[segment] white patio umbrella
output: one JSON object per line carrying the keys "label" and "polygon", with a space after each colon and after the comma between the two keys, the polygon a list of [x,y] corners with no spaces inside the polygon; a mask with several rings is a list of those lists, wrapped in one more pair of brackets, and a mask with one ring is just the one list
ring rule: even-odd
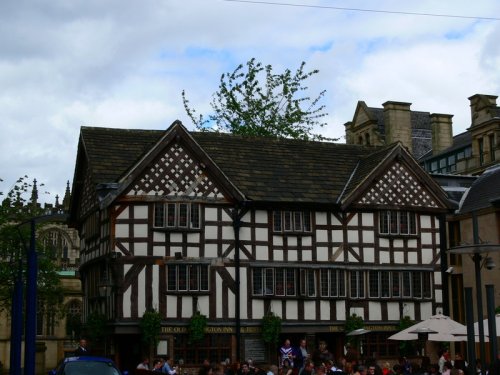
{"label": "white patio umbrella", "polygon": [[455,321],[447,316],[441,314],[437,314],[429,318],[399,332],[389,337],[389,339],[394,340],[406,341],[419,340],[418,333],[424,333],[428,335],[427,340],[432,341],[444,342],[459,341],[466,341],[467,338],[463,336],[457,336],[450,333],[452,330],[463,328],[467,328],[460,323]]}
{"label": "white patio umbrella", "polygon": [[[463,328],[459,328],[452,331],[451,333],[454,335],[467,335],[467,329],[465,325]],[[500,338],[500,314],[496,314],[495,318],[496,326],[496,336]],[[483,320],[484,334],[485,336],[489,336],[488,318]],[[479,326],[478,322],[474,322],[474,332],[475,336],[479,336]]]}

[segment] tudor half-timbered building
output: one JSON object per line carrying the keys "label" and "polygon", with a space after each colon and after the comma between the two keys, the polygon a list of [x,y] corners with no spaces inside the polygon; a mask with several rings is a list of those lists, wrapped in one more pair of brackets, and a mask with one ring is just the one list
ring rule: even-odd
{"label": "tudor half-timbered building", "polygon": [[[444,216],[449,208],[445,194],[399,143],[377,147],[267,138],[255,138],[205,132],[190,132],[179,122],[175,122],[165,131],[134,130],[82,127],[80,137],[73,187],[71,217],[81,237],[81,275],[85,298],[84,312],[101,311],[107,315],[112,332],[106,349],[127,367],[139,359],[139,322],[146,309],[155,308],[162,318],[162,337],[157,354],[170,354],[188,364],[198,365],[205,357],[219,362],[226,358],[268,361],[259,334],[262,318],[266,312],[271,311],[283,318],[282,335],[294,340],[306,336],[312,346],[319,339],[327,340],[332,351],[339,355],[343,352],[345,320],[351,313],[360,316],[371,333],[364,342],[364,354],[382,356],[394,354],[395,344],[385,339],[396,329],[402,316],[407,315],[416,320],[428,318],[442,308],[441,267]],[[208,317],[207,337],[193,349],[188,340],[187,325],[196,310]]]}

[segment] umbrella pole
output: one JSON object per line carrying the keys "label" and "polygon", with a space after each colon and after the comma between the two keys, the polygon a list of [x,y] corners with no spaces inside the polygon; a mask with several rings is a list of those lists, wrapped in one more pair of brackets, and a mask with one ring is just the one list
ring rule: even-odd
{"label": "umbrella pole", "polygon": [[[494,285],[489,284],[485,286],[486,290],[487,307],[488,325],[489,338],[490,348],[490,363],[493,363],[495,361],[497,354],[497,346],[496,327],[495,306]],[[483,321],[479,321],[478,326],[479,324],[483,325]]]}
{"label": "umbrella pole", "polygon": [[473,312],[473,308],[472,287],[465,287],[465,300],[466,314],[467,336],[467,347],[469,366],[469,371],[468,371],[470,375],[476,375],[476,364],[475,343],[474,320]]}

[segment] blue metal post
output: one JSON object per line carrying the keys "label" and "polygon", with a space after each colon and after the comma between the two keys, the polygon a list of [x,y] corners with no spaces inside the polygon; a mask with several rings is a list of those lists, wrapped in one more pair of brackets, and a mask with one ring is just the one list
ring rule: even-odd
{"label": "blue metal post", "polygon": [[34,217],[30,222],[31,226],[30,249],[29,247],[27,258],[27,277],[26,300],[26,311],[25,334],[25,348],[24,371],[24,375],[35,375],[36,343],[36,331],[37,309],[37,277],[38,269],[36,247],[36,222]]}
{"label": "blue metal post", "polygon": [[[490,284],[485,286],[486,290],[487,305],[488,327],[490,347],[490,364],[494,363],[497,356],[498,350],[496,332],[497,332],[495,316],[495,298],[494,285]],[[477,323],[483,325],[483,323],[481,320]]]}
{"label": "blue metal post", "polygon": [[465,301],[466,315],[467,337],[467,347],[469,368],[468,375],[477,375],[476,368],[476,361],[475,338],[474,328],[473,301],[473,296],[472,287],[465,287]]}
{"label": "blue metal post", "polygon": [[22,261],[20,257],[18,268],[18,273],[15,280],[13,293],[11,315],[11,338],[10,343],[11,347],[10,354],[10,375],[21,375],[21,361],[22,339],[23,309],[23,291],[22,268]]}

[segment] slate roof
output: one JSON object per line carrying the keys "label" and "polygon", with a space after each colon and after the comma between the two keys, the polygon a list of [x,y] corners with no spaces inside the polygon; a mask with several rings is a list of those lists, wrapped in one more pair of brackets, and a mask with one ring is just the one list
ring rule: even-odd
{"label": "slate roof", "polygon": [[[335,204],[340,194],[344,191],[349,180],[351,190],[357,181],[361,181],[365,174],[371,172],[379,160],[389,153],[395,146],[379,148],[342,144],[261,137],[246,137],[229,134],[208,132],[189,132],[193,139],[208,155],[213,162],[247,199],[255,201]],[[81,127],[81,140],[87,155],[95,184],[118,182],[143,155],[150,150],[166,131]],[[359,161],[359,166],[354,179],[350,178]]]}
{"label": "slate roof", "polygon": [[[431,126],[430,113],[421,111],[410,111],[410,117],[412,129],[412,144],[413,154],[416,159],[418,159],[431,150],[432,146],[431,133]],[[383,108],[368,107],[374,117],[376,118],[378,130],[381,138],[385,140],[385,129],[384,112]]]}
{"label": "slate roof", "polygon": [[423,155],[419,160],[419,162],[423,162],[431,159],[438,158],[441,156],[472,145],[472,136],[470,131],[466,131],[457,135],[453,137],[453,145],[448,148],[434,155],[432,154],[432,150]]}
{"label": "slate roof", "polygon": [[477,178],[471,186],[464,199],[459,210],[459,213],[468,213],[493,206],[493,202],[498,202],[500,198],[500,165],[496,165],[496,166],[486,170],[482,175]]}

